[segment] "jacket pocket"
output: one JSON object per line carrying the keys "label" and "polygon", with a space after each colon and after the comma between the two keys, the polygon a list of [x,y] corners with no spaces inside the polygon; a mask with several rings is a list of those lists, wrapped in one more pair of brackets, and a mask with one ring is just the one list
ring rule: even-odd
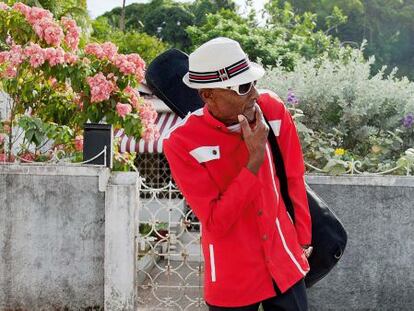
{"label": "jacket pocket", "polygon": [[220,159],[220,151],[219,146],[202,146],[197,148],[190,151],[190,155],[194,157],[199,163],[202,163],[207,162],[213,160]]}
{"label": "jacket pocket", "polygon": [[216,272],[215,263],[214,248],[213,244],[209,244],[209,248],[210,262],[210,268],[211,278],[211,282],[216,282]]}
{"label": "jacket pocket", "polygon": [[[295,257],[293,253],[289,248],[287,242],[283,233],[282,230],[280,222],[278,218],[276,218],[276,223],[277,229],[283,245],[284,249],[296,267],[300,272],[301,274],[305,276],[307,273],[301,266]],[[302,253],[303,255],[303,250]]]}

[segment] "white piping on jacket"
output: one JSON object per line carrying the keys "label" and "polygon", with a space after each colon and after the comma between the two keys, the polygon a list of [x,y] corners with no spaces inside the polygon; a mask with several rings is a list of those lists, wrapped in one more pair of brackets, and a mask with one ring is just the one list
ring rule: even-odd
{"label": "white piping on jacket", "polygon": [[267,154],[270,171],[271,173],[273,186],[277,201],[278,204],[279,202],[279,193],[278,195],[275,179],[275,173],[273,169],[272,160],[272,159],[268,143],[266,143],[266,152]]}
{"label": "white piping on jacket", "polygon": [[306,272],[305,272],[297,261],[296,259],[289,249],[286,243],[285,239],[281,230],[280,223],[277,217],[276,219],[276,224],[280,235],[282,240],[283,245],[285,249],[289,256],[296,266],[301,273],[305,276],[306,274]]}
{"label": "white piping on jacket", "polygon": [[[290,250],[287,245],[282,231],[280,225],[278,218],[276,218],[276,223],[278,230],[280,236],[285,250],[289,256],[300,272],[304,275],[306,275],[306,272],[305,272],[297,261],[293,254]],[[275,176],[272,163],[273,163],[272,160],[269,148],[268,143],[266,143],[266,151],[272,179],[274,190],[276,197],[279,198],[278,194],[275,180]]]}
{"label": "white piping on jacket", "polygon": [[202,116],[203,114],[203,108],[199,108],[193,112],[188,112],[188,113],[182,121],[177,123],[172,127],[169,130],[166,134],[164,138],[164,139],[168,139],[171,133],[176,129],[182,126],[186,123],[188,119],[191,115]]}
{"label": "white piping on jacket", "polygon": [[215,266],[214,249],[213,244],[209,244],[210,260],[211,276],[211,280],[212,282],[216,282],[216,271]]}

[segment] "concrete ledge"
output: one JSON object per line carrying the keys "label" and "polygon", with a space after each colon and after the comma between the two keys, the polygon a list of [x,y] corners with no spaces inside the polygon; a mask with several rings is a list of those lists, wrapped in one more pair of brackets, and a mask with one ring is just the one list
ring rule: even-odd
{"label": "concrete ledge", "polygon": [[376,176],[357,175],[347,176],[332,176],[318,175],[310,174],[305,177],[307,183],[311,184],[328,185],[350,185],[373,186],[398,187],[414,187],[414,176],[398,176],[394,175]]}
{"label": "concrete ledge", "polygon": [[140,177],[139,173],[133,172],[112,172],[110,180],[110,184],[113,185],[137,185],[138,180]]}
{"label": "concrete ledge", "polygon": [[46,164],[34,163],[18,164],[14,163],[10,164],[6,163],[0,163],[0,174],[10,174],[37,175],[44,176],[42,175],[65,176],[99,176],[102,171],[109,171],[109,169],[105,167],[98,165],[93,165],[65,164]]}

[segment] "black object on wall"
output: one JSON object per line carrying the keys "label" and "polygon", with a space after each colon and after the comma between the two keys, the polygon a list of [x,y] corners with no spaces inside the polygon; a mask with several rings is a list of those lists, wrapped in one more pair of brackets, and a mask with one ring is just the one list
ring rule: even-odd
{"label": "black object on wall", "polygon": [[182,118],[184,118],[188,112],[194,111],[204,106],[204,104],[197,90],[189,88],[183,83],[182,78],[188,71],[189,66],[188,55],[181,51],[173,48],[166,51],[156,57],[150,64],[147,69],[145,77],[147,85],[155,95],[163,101],[174,112]]}
{"label": "black object on wall", "polygon": [[[83,161],[92,160],[86,163],[89,164],[105,165],[110,168],[112,168],[112,158],[113,150],[112,152],[113,140],[113,129],[111,124],[84,123],[84,133],[83,156]],[[106,145],[106,159],[104,153],[103,153],[97,157],[96,156],[104,150]]]}

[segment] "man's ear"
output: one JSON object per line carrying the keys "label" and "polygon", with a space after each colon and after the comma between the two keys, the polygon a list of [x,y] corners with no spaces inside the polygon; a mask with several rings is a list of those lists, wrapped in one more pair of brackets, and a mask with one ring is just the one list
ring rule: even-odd
{"label": "man's ear", "polygon": [[203,89],[199,89],[198,92],[201,98],[205,103],[209,101],[210,99],[211,101],[212,95],[212,90],[207,88]]}

